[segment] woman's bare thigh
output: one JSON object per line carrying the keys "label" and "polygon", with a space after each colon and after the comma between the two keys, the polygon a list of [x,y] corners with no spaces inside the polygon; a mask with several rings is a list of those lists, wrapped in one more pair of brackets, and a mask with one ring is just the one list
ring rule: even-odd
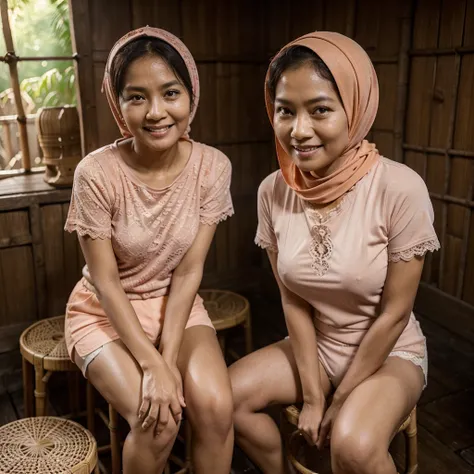
{"label": "woman's bare thigh", "polygon": [[97,356],[89,365],[87,371],[87,377],[94,386],[109,403],[129,422],[137,417],[141,399],[141,389],[142,373],[137,362],[123,343],[119,340],[108,343],[105,345]]}
{"label": "woman's bare thigh", "polygon": [[[258,411],[270,405],[277,404],[292,404],[302,400],[301,384],[292,348],[289,339],[285,339],[254,352],[235,362],[229,369],[234,397],[234,402],[237,407],[244,404],[253,411]],[[331,383],[321,363],[319,362],[321,385],[326,398],[331,390]]]}

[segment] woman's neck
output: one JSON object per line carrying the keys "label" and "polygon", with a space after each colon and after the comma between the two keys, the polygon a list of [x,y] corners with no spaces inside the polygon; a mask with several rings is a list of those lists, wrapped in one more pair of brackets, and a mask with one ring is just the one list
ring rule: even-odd
{"label": "woman's neck", "polygon": [[182,155],[182,148],[180,145],[180,141],[176,142],[171,148],[161,151],[151,150],[132,139],[129,143],[128,150],[129,165],[141,172],[151,171],[149,172],[169,171],[176,167],[179,167]]}

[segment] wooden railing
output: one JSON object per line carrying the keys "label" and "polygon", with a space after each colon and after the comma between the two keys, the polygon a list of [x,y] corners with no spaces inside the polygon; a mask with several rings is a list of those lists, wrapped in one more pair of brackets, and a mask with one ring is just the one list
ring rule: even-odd
{"label": "wooden railing", "polygon": [[[7,171],[16,170],[22,168],[22,153],[18,135],[18,123],[16,114],[15,115],[0,116],[0,171]],[[40,163],[39,153],[40,151],[37,142],[35,128],[35,114],[30,114],[26,116],[26,124],[28,131],[28,137],[30,152],[33,159],[32,166],[38,166]]]}

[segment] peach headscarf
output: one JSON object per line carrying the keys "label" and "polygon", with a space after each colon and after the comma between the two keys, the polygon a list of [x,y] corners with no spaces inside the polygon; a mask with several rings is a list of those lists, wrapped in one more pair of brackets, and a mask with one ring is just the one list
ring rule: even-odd
{"label": "peach headscarf", "polygon": [[[120,110],[119,100],[113,86],[110,74],[111,66],[115,57],[121,48],[130,42],[140,37],[152,37],[161,39],[173,47],[183,59],[188,70],[191,80],[194,98],[189,121],[191,123],[195,114],[199,100],[200,90],[198,72],[195,62],[190,52],[181,40],[172,34],[164,30],[147,26],[129,32],[117,41],[111,50],[107,60],[102,87],[102,92],[105,92],[110,108],[122,135],[129,138],[131,134],[127,127]],[[186,133],[186,136],[189,132],[189,127]]]}
{"label": "peach headscarf", "polygon": [[[284,51],[293,46],[305,46],[317,54],[325,63],[335,79],[347,117],[349,130],[349,142],[343,153],[342,165],[330,175],[323,177],[315,177],[311,174],[300,170],[284,150],[277,138],[276,141],[277,154],[281,170],[286,183],[303,199],[316,204],[329,203],[339,198],[356,184],[364,176],[378,160],[379,154],[374,144],[364,140],[374,121],[378,109],[379,93],[378,82],[374,68],[369,58],[361,46],[346,36],[333,32],[313,32],[299,38],[285,46],[275,57],[272,62]],[[269,77],[270,68],[268,69],[265,84],[265,97],[267,112],[273,126],[274,107],[266,84]]]}

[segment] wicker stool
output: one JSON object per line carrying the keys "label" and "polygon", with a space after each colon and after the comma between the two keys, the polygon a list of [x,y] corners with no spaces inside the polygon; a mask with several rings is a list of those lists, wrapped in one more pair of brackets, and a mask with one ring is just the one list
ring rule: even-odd
{"label": "wicker stool", "polygon": [[[417,447],[417,433],[416,406],[408,417],[400,427],[397,433],[403,432],[405,438],[406,450],[405,465],[406,463],[404,474],[417,474],[418,470]],[[302,434],[296,429],[290,436],[287,448],[287,455],[288,459],[298,473],[305,474],[318,474],[302,465],[297,459],[294,453],[298,450],[296,445],[300,445],[305,441]],[[292,425],[297,427],[300,411],[294,404],[284,408],[284,415],[287,421]]]}
{"label": "wicker stool", "polygon": [[[36,410],[36,416],[46,416],[46,390],[49,377],[55,372],[69,372],[73,375],[72,382],[78,380],[74,376],[80,374],[79,370],[69,357],[64,339],[64,315],[41,320],[32,325],[23,332],[20,338],[20,349],[22,356],[25,416],[29,417],[34,415],[34,406]],[[110,434],[110,445],[99,447],[99,452],[111,449],[113,474],[119,474],[121,461],[120,456],[120,442],[118,434],[118,413],[109,405],[109,417],[105,416],[103,412],[98,410],[99,415],[108,427]],[[94,390],[92,384],[87,383],[87,425],[90,432],[95,433],[94,421],[95,417]],[[78,406],[78,388],[76,383],[69,392],[74,415]],[[33,389],[33,367],[35,384]],[[33,394],[34,393],[35,403],[33,403]]]}
{"label": "wicker stool", "polygon": [[59,417],[38,417],[21,419],[0,427],[0,473],[15,472],[26,474],[62,474],[66,473],[84,474],[99,473],[96,441],[90,432],[77,423]]}
{"label": "wicker stool", "polygon": [[[245,339],[246,353],[252,352],[252,333],[250,307],[248,300],[244,297],[234,292],[223,290],[200,290],[199,294],[203,299],[205,307],[218,334],[219,343],[225,355],[226,352],[226,341],[224,331],[231,328],[239,326],[243,326],[245,333]],[[232,351],[228,351],[234,359],[238,359],[238,355]]]}

